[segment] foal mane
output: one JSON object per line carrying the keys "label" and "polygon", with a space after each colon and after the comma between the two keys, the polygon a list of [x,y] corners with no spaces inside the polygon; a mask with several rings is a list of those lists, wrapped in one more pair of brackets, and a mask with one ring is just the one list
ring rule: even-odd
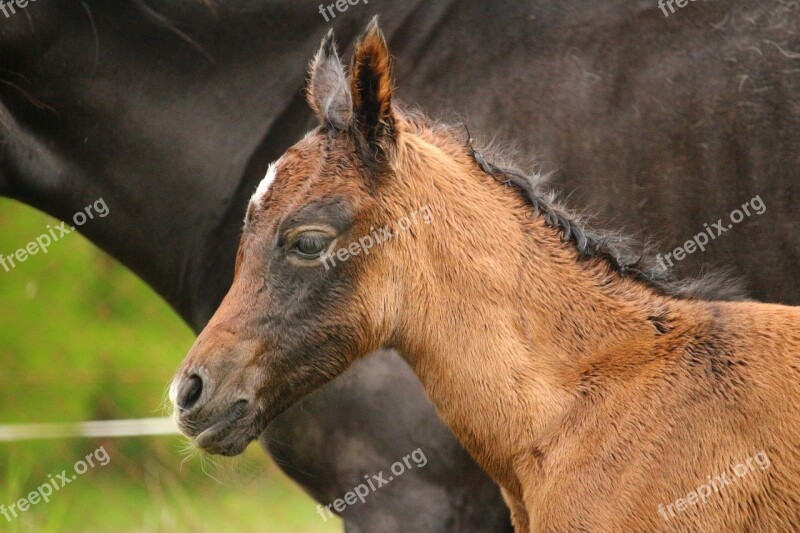
{"label": "foal mane", "polygon": [[546,187],[549,176],[540,174],[526,174],[505,161],[500,152],[491,146],[484,152],[476,149],[468,129],[466,143],[459,140],[459,130],[455,127],[434,121],[418,110],[403,109],[402,115],[415,133],[431,132],[436,139],[443,139],[465,149],[481,170],[499,182],[512,188],[533,208],[537,216],[542,216],[546,225],[559,231],[563,241],[573,243],[580,261],[595,260],[603,261],[620,276],[642,282],[661,294],[677,298],[726,301],[748,300],[747,292],[740,280],[732,276],[728,270],[716,270],[694,278],[678,279],[658,265],[652,253],[653,247],[650,242],[640,243],[632,237],[619,232],[600,228],[589,228],[579,214],[565,206],[554,192]]}

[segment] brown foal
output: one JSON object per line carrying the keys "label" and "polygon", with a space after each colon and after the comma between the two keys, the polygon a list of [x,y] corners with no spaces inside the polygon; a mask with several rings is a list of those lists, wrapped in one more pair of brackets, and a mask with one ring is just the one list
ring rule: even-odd
{"label": "brown foal", "polygon": [[526,177],[480,154],[455,130],[395,105],[390,54],[375,22],[357,44],[348,77],[329,34],[311,65],[308,99],[321,124],[274,163],[249,205],[231,290],[185,359],[170,391],[181,429],[211,453],[238,454],[285,408],[346,370],[353,361],[381,347],[395,348],[416,372],[440,415],[471,454],[501,486],[517,531],[555,532],[702,531],[798,531],[800,524],[800,312],[796,308],[734,300],[723,284],[673,283],[615,236],[589,232],[575,216],[542,191],[543,179]]}

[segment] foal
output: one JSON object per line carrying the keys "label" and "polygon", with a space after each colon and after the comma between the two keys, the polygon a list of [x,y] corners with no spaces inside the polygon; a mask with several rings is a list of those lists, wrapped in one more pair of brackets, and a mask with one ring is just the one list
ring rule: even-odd
{"label": "foal", "polygon": [[[329,34],[312,63],[308,99],[321,124],[274,163],[249,204],[231,290],[185,359],[170,391],[180,428],[210,453],[238,454],[285,408],[346,370],[354,360],[383,346],[398,350],[417,374],[440,415],[472,455],[501,486],[517,531],[790,531],[800,526],[800,333],[800,313],[796,308],[726,300],[697,284],[671,284],[612,237],[588,233],[574,216],[540,191],[542,181],[499,167],[458,139],[458,133],[394,105],[391,60],[382,34],[374,22],[356,46],[348,79]],[[410,222],[411,213],[429,212],[425,221]]]}

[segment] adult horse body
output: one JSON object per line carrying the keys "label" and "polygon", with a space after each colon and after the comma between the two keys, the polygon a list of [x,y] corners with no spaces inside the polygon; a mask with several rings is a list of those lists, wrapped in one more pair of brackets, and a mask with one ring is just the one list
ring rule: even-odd
{"label": "adult horse body", "polygon": [[[505,1],[491,3],[398,1],[353,6],[333,23],[345,43],[379,10],[394,53],[402,59],[400,95],[435,111],[445,106],[464,112],[472,129],[513,135],[520,148],[558,166],[564,190],[578,188],[573,201],[616,216],[616,222],[680,244],[748,199],[761,194],[769,214],[747,220],[709,246],[702,261],[730,265],[745,276],[756,298],[800,303],[797,275],[800,232],[793,231],[800,186],[794,175],[800,156],[796,14],[782,1],[694,4],[666,19],[652,2],[558,0],[531,2]],[[3,143],[0,147],[0,192],[65,219],[102,195],[114,215],[86,227],[87,236],[146,280],[198,331],[207,323],[231,282],[234,253],[247,201],[271,161],[312,124],[302,94],[304,65],[328,27],[314,2],[253,1],[237,6],[150,1],[70,3],[58,0],[37,3],[4,22],[1,46]],[[363,474],[378,472],[422,444],[429,464],[374,493],[367,504],[350,508],[343,516],[350,530],[497,529],[508,521],[496,490],[440,424],[413,375],[395,355],[385,354],[361,364],[274,421],[262,440],[286,471],[323,504],[346,493]],[[676,267],[697,269],[697,254]]]}

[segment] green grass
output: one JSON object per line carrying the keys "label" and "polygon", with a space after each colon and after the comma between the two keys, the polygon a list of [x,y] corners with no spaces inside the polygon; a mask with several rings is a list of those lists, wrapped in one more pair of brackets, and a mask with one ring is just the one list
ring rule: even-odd
{"label": "green grass", "polygon": [[[46,255],[38,253],[8,272],[0,265],[0,423],[60,422],[162,416],[167,383],[193,341],[193,333],[152,290],[76,232],[57,240]],[[340,521],[323,523],[315,511],[316,504],[277,470],[258,446],[253,444],[242,457],[205,464],[198,457],[184,462],[185,441],[179,436],[99,440],[81,439],[0,443],[0,504],[9,505],[57,474],[102,445],[112,458],[108,465],[92,469],[53,495],[49,503],[39,503],[10,523],[0,514],[0,531],[179,531],[294,532],[341,531]],[[0,198],[0,254],[7,256],[45,232],[54,219],[10,200]],[[102,218],[88,223],[103,224]]]}

